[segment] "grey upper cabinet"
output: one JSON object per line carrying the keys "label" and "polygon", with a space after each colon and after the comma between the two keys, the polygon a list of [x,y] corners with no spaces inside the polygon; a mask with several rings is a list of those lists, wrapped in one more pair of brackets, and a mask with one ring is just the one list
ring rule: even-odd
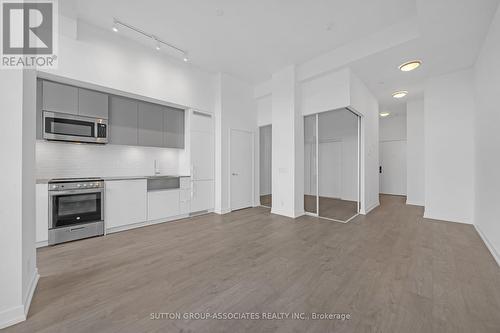
{"label": "grey upper cabinet", "polygon": [[183,149],[185,145],[184,141],[185,123],[185,114],[184,110],[170,107],[166,107],[164,110],[164,121],[163,125],[164,133],[164,147],[173,148]]}
{"label": "grey upper cabinet", "polygon": [[78,88],[78,114],[82,116],[86,116],[91,117],[108,119],[108,95],[104,93]]}
{"label": "grey upper cabinet", "polygon": [[60,112],[78,115],[78,88],[62,84],[52,82],[48,81],[43,81],[42,88],[43,97],[42,100],[42,109],[46,111]]}
{"label": "grey upper cabinet", "polygon": [[144,146],[163,147],[163,121],[164,111],[161,106],[149,103],[139,102],[138,107],[138,145]]}
{"label": "grey upper cabinet", "polygon": [[138,145],[138,102],[130,99],[116,96],[109,96],[109,110],[110,144],[129,145]]}

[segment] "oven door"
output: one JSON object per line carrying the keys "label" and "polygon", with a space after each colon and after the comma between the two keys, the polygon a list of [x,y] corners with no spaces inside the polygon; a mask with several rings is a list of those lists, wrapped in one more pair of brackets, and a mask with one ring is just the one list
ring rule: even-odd
{"label": "oven door", "polygon": [[103,207],[103,190],[90,189],[86,190],[73,190],[53,192],[49,194],[49,200],[50,204],[49,209],[49,229],[54,229],[92,222],[102,221],[104,216]]}
{"label": "oven door", "polygon": [[107,121],[102,119],[98,120],[93,118],[79,116],[52,112],[44,111],[43,114],[43,138],[49,140],[72,141],[77,142],[100,143],[107,143],[106,131]]}

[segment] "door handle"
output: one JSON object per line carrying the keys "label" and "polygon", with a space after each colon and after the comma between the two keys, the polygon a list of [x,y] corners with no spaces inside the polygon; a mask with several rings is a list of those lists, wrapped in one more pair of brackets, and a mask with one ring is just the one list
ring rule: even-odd
{"label": "door handle", "polygon": [[240,174],[236,173],[232,173],[232,176],[238,176]]}

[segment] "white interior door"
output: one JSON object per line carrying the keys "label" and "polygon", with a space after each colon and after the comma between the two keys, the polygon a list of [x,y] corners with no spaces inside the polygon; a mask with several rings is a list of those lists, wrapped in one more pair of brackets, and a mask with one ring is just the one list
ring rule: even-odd
{"label": "white interior door", "polygon": [[386,142],[380,142],[380,164],[382,171],[380,174],[380,193],[396,195],[406,195],[406,141],[388,141]]}
{"label": "white interior door", "polygon": [[253,135],[249,132],[237,130],[231,130],[230,139],[230,190],[231,210],[235,210],[253,206]]}
{"label": "white interior door", "polygon": [[342,151],[342,142],[336,141],[332,141],[328,142],[319,142],[319,197],[340,198],[341,196],[341,181],[342,163],[341,159]]}

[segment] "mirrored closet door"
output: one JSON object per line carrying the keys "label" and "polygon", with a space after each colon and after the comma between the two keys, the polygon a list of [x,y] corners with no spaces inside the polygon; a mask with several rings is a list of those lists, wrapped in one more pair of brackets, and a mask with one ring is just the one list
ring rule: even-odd
{"label": "mirrored closet door", "polygon": [[[305,130],[305,149],[304,153],[305,165],[305,193],[304,202],[306,212],[335,221],[347,222],[359,213],[359,156],[360,152],[359,139],[359,116],[347,109],[339,109],[308,116],[304,118]],[[316,204],[315,210],[311,208]]]}
{"label": "mirrored closet door", "polygon": [[260,127],[259,135],[260,159],[260,205],[271,208],[272,204],[272,125]]}

